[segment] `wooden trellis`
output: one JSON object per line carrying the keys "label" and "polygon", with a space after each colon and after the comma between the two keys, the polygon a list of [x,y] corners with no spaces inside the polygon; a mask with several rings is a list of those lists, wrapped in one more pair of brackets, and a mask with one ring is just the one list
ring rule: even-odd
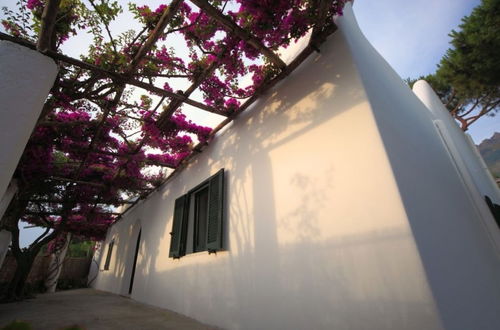
{"label": "wooden trellis", "polygon": [[[182,92],[171,92],[138,79],[137,70],[163,34],[166,27],[175,15],[183,0],[173,0],[164,12],[156,25],[134,56],[130,64],[123,73],[108,71],[97,66],[56,52],[55,47],[54,26],[60,0],[48,0],[43,12],[40,33],[36,45],[28,41],[2,33],[0,33],[0,40],[7,40],[38,51],[56,60],[96,74],[99,79],[110,79],[115,86],[113,99],[104,108],[87,148],[82,150],[85,154],[82,161],[76,164],[77,169],[73,175],[68,177],[55,177],[49,178],[55,181],[70,183],[77,185],[88,185],[101,189],[103,193],[107,187],[99,182],[84,181],[80,178],[89,156],[94,153],[126,159],[124,166],[136,154],[140,152],[150,137],[145,135],[130,154],[121,154],[99,150],[97,148],[100,133],[110,115],[117,115],[144,122],[144,119],[131,116],[121,111],[113,111],[115,107],[121,104],[121,97],[127,85],[138,87],[163,97],[155,109],[155,112],[167,97],[170,101],[159,116],[155,124],[161,129],[168,129],[169,119],[180,106],[187,104],[198,109],[227,117],[209,133],[212,137],[256,101],[259,97],[294,70],[312,53],[337,29],[331,20],[327,20],[328,6],[332,2],[327,0],[313,1],[313,11],[317,13],[309,44],[288,65],[276,54],[248,31],[241,27],[228,16],[205,0],[190,0],[197,7],[221,25],[225,31],[242,40],[257,50],[279,69],[279,73],[273,78],[264,80],[251,96],[234,112],[227,112],[191,99],[190,95],[217,69],[217,61],[213,61],[205,70],[193,76],[185,75],[170,75],[193,78],[191,86]],[[118,203],[131,205],[122,213],[110,212],[108,214],[120,217],[136,203],[155,190],[155,186],[151,184],[149,189],[136,189],[136,199],[128,200],[106,200],[100,197],[89,201],[74,200],[73,198],[61,199],[34,198],[29,202],[64,205],[69,204],[88,203],[113,205]],[[156,161],[145,161],[151,165],[174,168],[173,172],[165,179],[168,180],[183,167],[205,147],[205,143],[198,143],[189,155],[176,167]],[[60,215],[60,210],[46,212],[53,215]],[[120,176],[123,166],[114,176]],[[41,215],[45,212],[30,212],[34,214]],[[224,49],[218,57],[223,57]],[[39,122],[43,125],[51,123]]]}

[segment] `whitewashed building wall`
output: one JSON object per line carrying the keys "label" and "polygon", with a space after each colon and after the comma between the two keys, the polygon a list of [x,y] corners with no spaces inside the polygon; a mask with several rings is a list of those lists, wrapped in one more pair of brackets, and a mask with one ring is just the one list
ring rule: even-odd
{"label": "whitewashed building wall", "polygon": [[[50,58],[38,52],[11,42],[1,40],[0,45],[0,182],[0,218],[4,214],[17,189],[12,181],[12,177],[43,107],[45,101],[57,75],[58,69],[56,63]],[[0,267],[11,241],[11,233],[3,229],[0,233]]]}
{"label": "whitewashed building wall", "polygon": [[[131,298],[170,309],[208,324],[230,329],[496,329],[500,321],[500,273],[499,252],[495,246],[499,233],[491,233],[477,217],[474,207],[434,126],[432,115],[360,33],[348,3],[344,16],[338,19],[339,30],[322,46],[321,52],[311,56],[298,69],[223,130],[200,155],[159,190],[136,206],[110,230],[101,252],[100,269],[94,284],[95,288],[120,294],[128,294],[137,236],[141,229],[141,240]],[[175,260],[168,257],[174,200],[221,169],[225,169],[225,250],[214,254],[199,252]],[[107,246],[114,239],[114,246],[109,270],[103,271]]]}
{"label": "whitewashed building wall", "polygon": [[0,151],[0,199],[5,194],[20,158],[40,114],[45,101],[57,75],[58,69],[56,63],[50,58],[38,52],[17,44],[7,41],[0,41]]}

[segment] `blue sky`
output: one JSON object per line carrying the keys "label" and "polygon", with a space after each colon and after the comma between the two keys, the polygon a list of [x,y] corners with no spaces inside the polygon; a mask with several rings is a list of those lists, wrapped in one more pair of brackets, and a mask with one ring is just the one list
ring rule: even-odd
{"label": "blue sky", "polygon": [[[355,0],[353,8],[358,22],[366,37],[402,78],[414,78],[434,72],[438,63],[449,47],[449,33],[452,29],[456,29],[461,22],[461,18],[469,14],[473,8],[480,4],[480,0],[417,0],[413,1],[391,0]],[[468,132],[477,145],[486,138],[491,137],[495,131],[500,131],[500,116],[494,117],[484,117],[480,119],[471,126]]]}
{"label": "blue sky", "polygon": [[[354,10],[359,24],[362,30],[373,45],[399,74],[403,78],[416,77],[434,72],[437,64],[449,46],[449,40],[448,33],[459,25],[462,17],[469,14],[473,8],[479,4],[480,0],[415,0],[411,1],[395,0],[355,0],[354,5]],[[491,136],[495,130],[500,131],[500,116],[492,118],[484,118],[473,124],[469,132],[476,143]],[[24,245],[31,241],[38,229],[22,230],[21,240]],[[0,6],[14,6],[15,0],[0,0]],[[148,2],[154,8],[159,1],[145,1],[141,0],[138,2]]]}

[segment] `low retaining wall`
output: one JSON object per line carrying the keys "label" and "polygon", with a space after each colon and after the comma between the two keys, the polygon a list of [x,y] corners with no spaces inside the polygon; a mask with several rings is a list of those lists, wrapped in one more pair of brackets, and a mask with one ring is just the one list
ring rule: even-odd
{"label": "low retaining wall", "polygon": [[[79,280],[86,279],[89,269],[91,261],[91,257],[75,258],[70,257],[65,259],[59,280]],[[44,280],[47,274],[47,270],[49,265],[49,256],[44,255],[40,255],[35,258],[33,266],[28,278],[27,283],[36,283]],[[14,274],[16,266],[15,258],[9,253],[5,258],[0,270],[0,283],[9,282]]]}

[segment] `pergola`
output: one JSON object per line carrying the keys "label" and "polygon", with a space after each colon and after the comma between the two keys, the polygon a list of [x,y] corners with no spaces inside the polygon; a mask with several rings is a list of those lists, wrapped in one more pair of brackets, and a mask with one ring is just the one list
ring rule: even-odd
{"label": "pergola", "polygon": [[[332,18],[331,4],[342,2],[329,0],[312,0],[308,2],[309,11],[315,13],[314,21],[311,25],[311,37],[306,47],[287,65],[278,54],[250,31],[241,26],[218,6],[206,0],[189,0],[213,20],[229,34],[251,46],[264,57],[266,62],[274,67],[276,73],[265,78],[244,101],[240,106],[229,111],[225,109],[198,101],[191,97],[204,81],[214,74],[221,62],[215,60],[202,71],[193,73],[190,77],[191,85],[183,91],[171,91],[158,87],[144,76],[137,76],[137,71],[149,61],[155,61],[148,55],[155,45],[166,33],[166,29],[183,2],[182,0],[173,0],[163,12],[155,27],[151,30],[138,49],[126,69],[122,72],[111,71],[92,63],[67,56],[57,51],[55,47],[54,30],[60,0],[47,0],[43,12],[37,44],[18,37],[0,33],[0,39],[13,42],[40,52],[60,63],[64,66],[92,73],[98,79],[106,79],[114,85],[114,96],[102,110],[98,121],[92,128],[88,144],[82,151],[85,155],[80,162],[74,165],[75,170],[69,175],[61,174],[47,178],[56,182],[72,184],[74,188],[89,186],[104,190],[106,185],[98,181],[87,181],[82,178],[82,172],[86,166],[90,154],[98,153],[124,160],[123,167],[138,153],[142,151],[150,138],[146,133],[131,152],[123,153],[102,150],[99,146],[102,131],[108,118],[117,115],[125,117],[130,120],[144,122],[144,118],[138,118],[124,111],[116,111],[117,105],[122,105],[121,98],[127,86],[135,86],[161,97],[160,101],[154,108],[154,112],[163,107],[154,124],[161,130],[169,130],[169,119],[184,103],[200,110],[226,117],[213,129],[208,136],[212,137],[254,103],[258,98],[297,68],[305,59],[319,48],[329,35],[337,30]],[[29,203],[63,206],[46,208],[42,211],[29,210],[24,213],[39,216],[52,215],[57,216],[64,212],[65,206],[71,207],[80,203],[91,203],[110,206],[105,213],[116,221],[136,203],[154,191],[160,184],[148,181],[146,187],[135,190],[135,198],[118,199],[108,200],[98,194],[89,200],[77,200],[73,197],[29,199]],[[207,141],[201,141],[192,147],[189,155],[177,164],[145,159],[148,164],[173,169],[166,180],[182,168],[207,146]],[[50,109],[43,109],[37,125],[52,125],[43,118]],[[118,204],[129,204],[119,212],[110,207]],[[218,60],[223,54],[217,54]],[[121,168],[115,175],[120,175]]]}

